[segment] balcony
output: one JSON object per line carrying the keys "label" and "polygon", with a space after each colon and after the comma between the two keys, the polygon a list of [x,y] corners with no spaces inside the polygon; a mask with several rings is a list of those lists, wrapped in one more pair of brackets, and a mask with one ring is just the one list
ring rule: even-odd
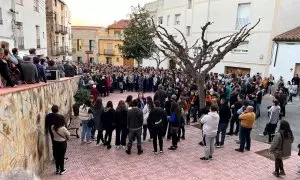
{"label": "balcony", "polygon": [[58,34],[60,33],[64,35],[68,33],[68,30],[66,26],[56,24],[55,27],[55,33]]}
{"label": "balcony", "polygon": [[98,38],[101,40],[121,40],[121,35],[119,34],[115,34],[115,35],[101,36]]}
{"label": "balcony", "polygon": [[20,50],[24,50],[24,37],[19,37],[17,38],[18,42],[18,49]]}
{"label": "balcony", "polygon": [[65,55],[67,51],[67,47],[65,46],[61,46],[60,49],[59,53],[60,51],[60,55]]}
{"label": "balcony", "polygon": [[37,39],[37,47],[38,49],[41,48],[41,43],[40,39]]}
{"label": "balcony", "polygon": [[104,55],[114,55],[114,50],[112,49],[104,49]]}

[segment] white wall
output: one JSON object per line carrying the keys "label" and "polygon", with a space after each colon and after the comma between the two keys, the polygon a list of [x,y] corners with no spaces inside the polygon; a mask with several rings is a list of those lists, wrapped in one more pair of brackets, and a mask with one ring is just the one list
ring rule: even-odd
{"label": "white wall", "polygon": [[[39,0],[39,12],[34,11],[33,4],[33,0],[23,0],[23,5],[20,5],[16,4],[16,11],[17,13],[16,18],[16,22],[22,22],[23,27],[24,43],[24,50],[20,50],[20,52],[23,52],[28,54],[28,50],[31,48],[36,48],[37,50],[37,54],[47,56],[47,44],[46,21],[45,4],[45,0]],[[40,28],[40,40],[41,48],[37,49],[36,26],[37,24]]]}
{"label": "white wall", "polygon": [[0,7],[2,11],[2,16],[3,24],[0,24],[0,42],[3,41],[7,42],[11,45],[10,48],[13,46],[13,42],[12,35],[13,35],[12,28],[12,15],[10,11],[9,11],[11,8],[11,1],[9,0],[3,1],[5,0],[0,0]]}
{"label": "white wall", "polygon": [[[276,61],[275,68],[274,66],[276,54],[276,51],[277,45],[274,45],[273,49],[273,53],[272,62],[270,66],[270,72],[274,77],[276,82],[278,80],[281,75],[283,77],[285,82],[291,80],[294,74],[295,67],[295,63],[300,63],[300,43],[290,44],[282,42],[281,41],[278,45],[277,59]],[[292,71],[290,70],[292,67]]]}

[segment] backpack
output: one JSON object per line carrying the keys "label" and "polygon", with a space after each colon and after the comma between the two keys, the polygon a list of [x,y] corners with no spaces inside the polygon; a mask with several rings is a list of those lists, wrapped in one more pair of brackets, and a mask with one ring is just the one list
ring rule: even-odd
{"label": "backpack", "polygon": [[172,125],[174,123],[176,119],[176,115],[174,111],[171,115],[170,119],[169,117],[169,121]]}

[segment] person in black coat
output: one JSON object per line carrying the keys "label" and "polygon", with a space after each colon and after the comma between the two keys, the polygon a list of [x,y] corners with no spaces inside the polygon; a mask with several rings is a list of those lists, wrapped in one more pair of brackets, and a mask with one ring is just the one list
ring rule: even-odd
{"label": "person in black coat", "polygon": [[103,128],[106,132],[105,133],[105,144],[107,147],[107,149],[110,149],[111,147],[111,143],[112,133],[115,127],[115,109],[114,111],[112,101],[108,101],[103,113],[102,114],[102,118],[101,118],[103,121]]}
{"label": "person in black coat", "polygon": [[149,114],[147,123],[149,127],[150,129],[151,127],[153,138],[153,142],[154,154],[156,155],[158,154],[157,149],[157,139],[159,140],[159,144],[160,152],[161,154],[163,151],[163,140],[164,126],[168,123],[167,120],[167,116],[166,111],[162,108],[160,107],[161,103],[158,100],[154,102],[155,108],[151,110]]}
{"label": "person in black coat", "polygon": [[[223,147],[225,139],[227,127],[230,119],[231,117],[231,112],[230,108],[227,103],[225,98],[222,98],[220,102],[219,111],[220,120],[219,122],[217,134],[216,139],[216,144],[215,144],[217,148]],[[221,132],[221,141],[219,140],[219,136]]]}
{"label": "person in black coat", "polygon": [[115,144],[117,148],[118,150],[120,145],[125,149],[126,147],[126,139],[128,134],[127,123],[127,111],[125,102],[122,99],[120,102],[119,100],[118,106],[116,110],[115,122],[116,126],[116,139]]}
{"label": "person in black coat", "polygon": [[179,106],[176,102],[172,102],[171,109],[171,116],[169,120],[169,124],[171,125],[171,130],[172,142],[172,146],[169,148],[167,149],[174,151],[177,149],[178,136],[179,126],[180,128],[181,116],[181,111]]}

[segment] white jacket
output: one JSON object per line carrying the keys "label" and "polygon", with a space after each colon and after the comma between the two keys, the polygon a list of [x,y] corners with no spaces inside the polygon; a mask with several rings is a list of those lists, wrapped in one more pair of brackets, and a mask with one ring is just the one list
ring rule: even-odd
{"label": "white jacket", "polygon": [[218,127],[219,121],[220,117],[219,119],[219,114],[216,112],[209,112],[206,116],[205,114],[201,120],[202,125],[203,123],[203,134],[206,136],[211,137],[215,137],[217,134]]}
{"label": "white jacket", "polygon": [[149,109],[148,104],[146,104],[143,109],[142,112],[143,110],[143,125],[147,125],[147,121],[149,114]]}

